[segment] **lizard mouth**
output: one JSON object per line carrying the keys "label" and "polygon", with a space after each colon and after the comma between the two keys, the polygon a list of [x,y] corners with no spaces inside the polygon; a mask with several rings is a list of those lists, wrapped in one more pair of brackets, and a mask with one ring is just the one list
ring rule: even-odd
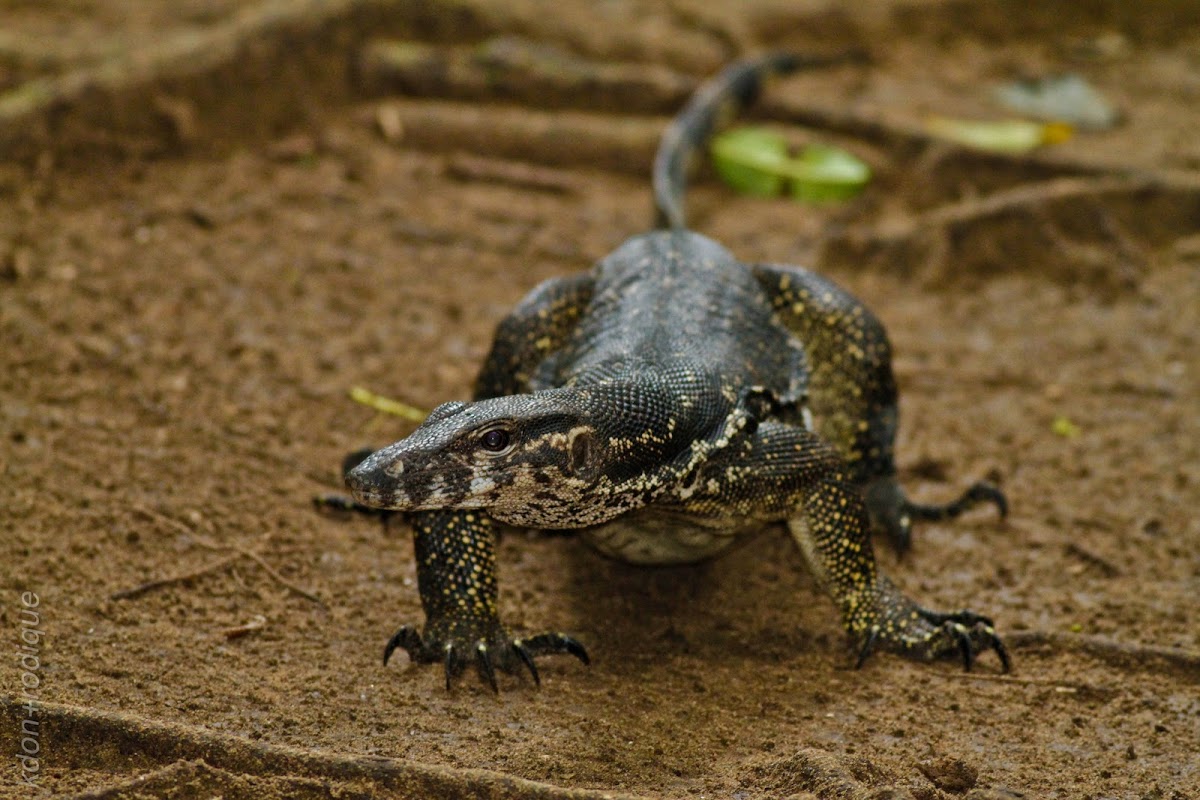
{"label": "lizard mouth", "polygon": [[350,490],[355,501],[361,504],[375,508],[390,510],[401,510],[408,506],[404,495],[393,492],[384,492],[368,488],[350,485]]}
{"label": "lizard mouth", "polygon": [[345,482],[354,500],[361,504],[376,508],[394,510],[404,509],[412,504],[406,492],[399,491],[393,487],[384,488],[380,486],[373,470],[364,470],[362,464],[345,474]]}

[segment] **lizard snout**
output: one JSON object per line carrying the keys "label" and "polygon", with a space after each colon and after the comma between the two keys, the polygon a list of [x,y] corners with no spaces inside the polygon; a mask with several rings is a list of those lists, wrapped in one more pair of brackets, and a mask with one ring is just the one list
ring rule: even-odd
{"label": "lizard snout", "polygon": [[406,462],[401,458],[389,457],[386,449],[373,453],[345,474],[345,482],[353,497],[358,502],[371,507],[396,509],[403,508],[410,503],[407,493],[398,486],[396,482],[403,474]]}

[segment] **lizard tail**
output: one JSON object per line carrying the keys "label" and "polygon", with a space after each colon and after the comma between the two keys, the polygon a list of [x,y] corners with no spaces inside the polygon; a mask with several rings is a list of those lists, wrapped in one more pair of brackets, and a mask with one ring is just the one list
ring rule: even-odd
{"label": "lizard tail", "polygon": [[696,90],[683,109],[668,126],[662,137],[654,160],[652,180],[656,211],[656,228],[682,229],[687,227],[683,201],[689,167],[714,133],[756,100],[766,80],[773,75],[785,75],[803,68],[821,67],[864,58],[858,51],[827,56],[803,57],[791,53],[777,52],[735,62]]}

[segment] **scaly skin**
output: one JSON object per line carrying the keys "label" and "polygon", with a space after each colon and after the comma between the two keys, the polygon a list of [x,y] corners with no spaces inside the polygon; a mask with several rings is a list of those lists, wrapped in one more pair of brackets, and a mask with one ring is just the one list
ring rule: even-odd
{"label": "scaly skin", "polygon": [[656,164],[656,200],[670,229],[632,238],[584,275],[550,280],[535,289],[502,324],[477,382],[474,401],[443,404],[410,437],[369,455],[346,473],[348,484],[359,506],[405,512],[414,527],[420,593],[427,619],[423,631],[405,625],[387,643],[385,659],[401,647],[416,661],[443,663],[448,684],[470,663],[493,689],[497,670],[536,672],[535,656],[566,652],[588,662],[582,645],[560,632],[515,638],[499,621],[492,520],[537,528],[574,529],[602,552],[637,563],[687,563],[710,557],[748,531],[786,523],[810,567],[835,601],[845,629],[859,644],[859,663],[879,647],[922,659],[956,656],[969,668],[977,654],[992,648],[1007,671],[1009,658],[989,619],[971,612],[937,613],[915,604],[878,572],[869,535],[874,527],[902,550],[908,544],[912,519],[950,517],[983,500],[1006,509],[999,489],[979,483],[945,507],[909,502],[896,481],[893,449],[898,413],[890,349],[882,324],[859,302],[829,280],[797,267],[742,264],[717,243],[683,228],[683,163],[708,138],[722,113],[754,96],[763,77],[796,65],[794,58],[772,56],[732,66],[696,97],[669,131]]}

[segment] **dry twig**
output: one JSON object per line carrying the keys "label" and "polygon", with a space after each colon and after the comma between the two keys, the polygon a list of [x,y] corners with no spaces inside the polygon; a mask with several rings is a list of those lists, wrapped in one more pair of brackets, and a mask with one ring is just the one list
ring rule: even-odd
{"label": "dry twig", "polygon": [[149,581],[139,585],[110,594],[112,600],[129,599],[136,597],[153,590],[176,584],[185,583],[210,573],[218,571],[228,566],[241,557],[241,553],[235,553],[196,569]]}
{"label": "dry twig", "polygon": [[162,587],[186,582],[229,566],[240,558],[247,558],[257,564],[272,579],[286,589],[327,609],[326,604],[314,593],[291,582],[265,561],[258,551],[270,538],[270,533],[264,534],[256,548],[248,549],[232,543],[220,543],[203,534],[199,534],[181,522],[144,506],[135,505],[133,509],[144,515],[161,522],[190,537],[200,546],[213,551],[232,550],[230,555],[197,569],[150,581],[112,594],[111,599],[128,599]]}
{"label": "dry twig", "polygon": [[249,634],[263,629],[266,625],[266,617],[260,614],[253,617],[249,622],[236,626],[228,628],[222,631],[223,635],[228,639],[240,638]]}

